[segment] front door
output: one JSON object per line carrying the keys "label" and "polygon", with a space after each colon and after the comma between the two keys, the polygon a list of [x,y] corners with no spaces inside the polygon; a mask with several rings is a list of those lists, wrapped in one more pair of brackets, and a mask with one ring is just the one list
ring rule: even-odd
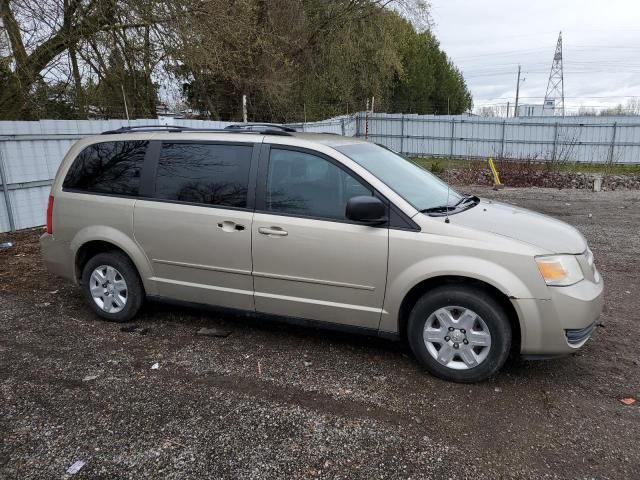
{"label": "front door", "polygon": [[353,196],[372,195],[372,190],[329,158],[311,152],[273,146],[270,150],[268,161],[256,199],[256,211],[252,228],[253,250],[253,269],[256,311],[377,329],[381,315],[386,283],[388,244],[388,228],[364,226],[347,220],[345,214],[347,200]]}
{"label": "front door", "polygon": [[254,310],[251,251],[251,227],[253,212],[248,203],[248,187],[254,146],[245,144],[177,142],[163,142],[157,163],[154,186],[149,195],[153,198],[137,200],[134,211],[134,234],[153,266],[155,284],[159,295],[168,298],[249,310]]}

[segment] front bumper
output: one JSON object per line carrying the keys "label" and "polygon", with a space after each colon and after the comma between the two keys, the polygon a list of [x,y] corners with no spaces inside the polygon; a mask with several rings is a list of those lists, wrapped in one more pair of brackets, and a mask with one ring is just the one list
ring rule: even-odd
{"label": "front bumper", "polygon": [[585,344],[595,330],[597,322],[603,308],[603,297],[604,285],[602,279],[598,277],[598,281],[584,280],[567,287],[549,287],[550,299],[545,300],[529,299],[517,299],[511,300],[519,316],[521,329],[521,351],[522,355],[551,356],[572,353]]}

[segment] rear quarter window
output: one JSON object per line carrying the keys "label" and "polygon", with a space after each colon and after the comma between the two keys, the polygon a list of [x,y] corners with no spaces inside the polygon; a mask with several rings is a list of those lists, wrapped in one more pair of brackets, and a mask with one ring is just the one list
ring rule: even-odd
{"label": "rear quarter window", "polygon": [[141,173],[148,141],[118,141],[93,144],[87,147],[77,156],[69,170],[63,183],[63,188],[66,189],[101,194],[107,194],[131,196],[138,196]]}

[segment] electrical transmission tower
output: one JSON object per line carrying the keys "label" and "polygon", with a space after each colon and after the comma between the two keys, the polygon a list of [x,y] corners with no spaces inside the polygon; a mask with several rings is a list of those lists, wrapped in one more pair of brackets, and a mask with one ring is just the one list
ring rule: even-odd
{"label": "electrical transmission tower", "polygon": [[560,32],[558,37],[557,44],[551,68],[545,97],[543,107],[544,110],[550,109],[553,110],[554,114],[565,115],[564,89],[563,74],[562,37],[562,32]]}

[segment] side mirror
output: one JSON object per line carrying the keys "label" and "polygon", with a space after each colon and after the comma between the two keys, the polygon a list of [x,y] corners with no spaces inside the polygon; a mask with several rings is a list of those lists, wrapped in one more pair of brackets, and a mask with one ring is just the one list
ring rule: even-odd
{"label": "side mirror", "polygon": [[357,196],[349,199],[346,208],[346,217],[351,220],[368,225],[378,225],[387,222],[387,209],[384,203],[376,197],[372,196]]}

